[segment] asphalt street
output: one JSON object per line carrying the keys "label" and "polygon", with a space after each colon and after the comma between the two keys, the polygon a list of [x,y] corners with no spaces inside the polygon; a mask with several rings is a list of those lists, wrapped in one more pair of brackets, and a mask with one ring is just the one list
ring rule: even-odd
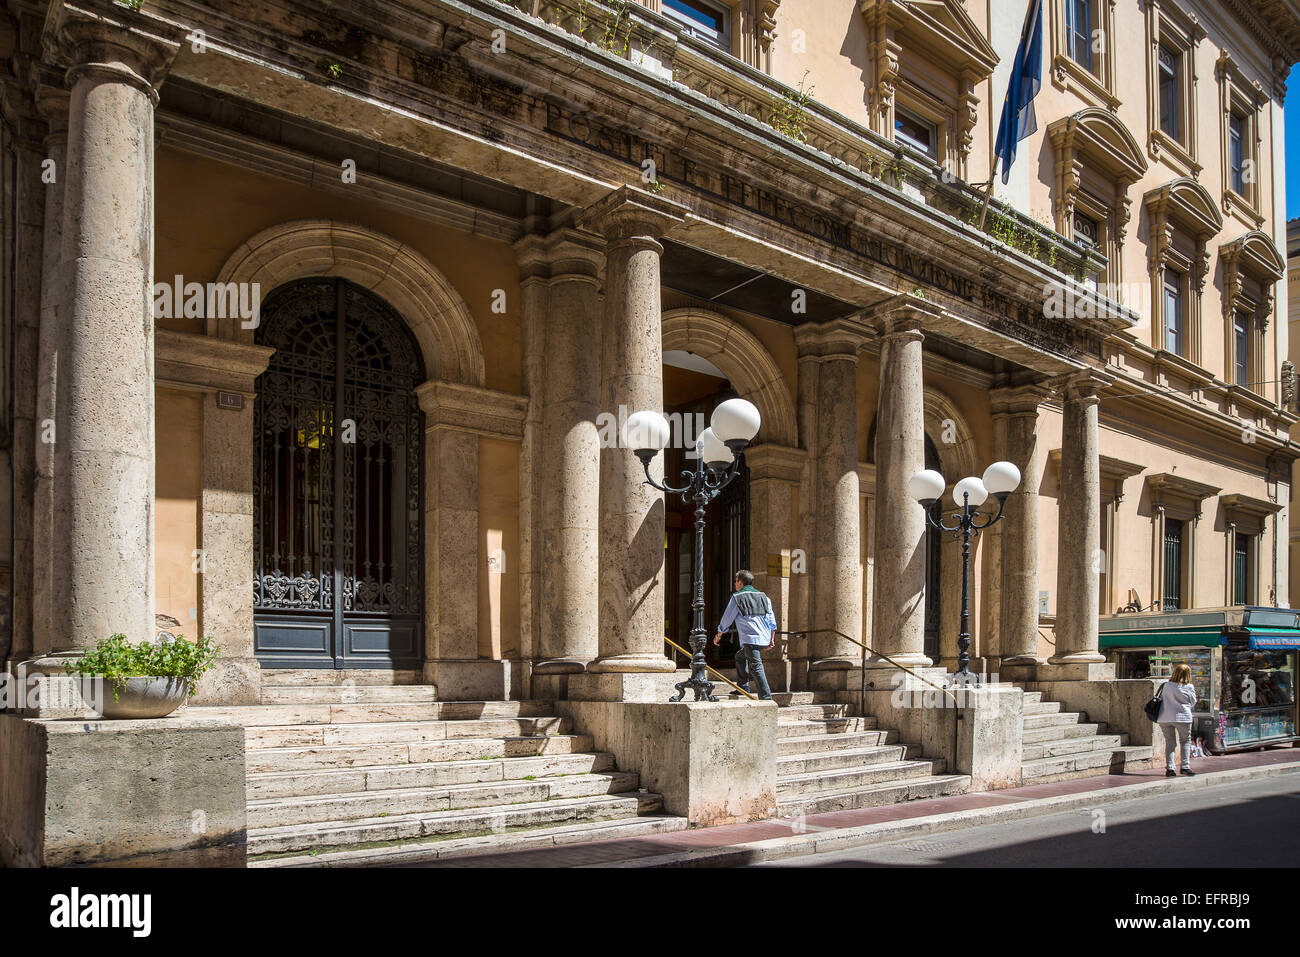
{"label": "asphalt street", "polygon": [[1287,774],[1228,785],[1205,787],[1017,821],[982,825],[920,838],[757,864],[761,867],[1277,867],[1293,867],[1300,858],[1300,774]]}

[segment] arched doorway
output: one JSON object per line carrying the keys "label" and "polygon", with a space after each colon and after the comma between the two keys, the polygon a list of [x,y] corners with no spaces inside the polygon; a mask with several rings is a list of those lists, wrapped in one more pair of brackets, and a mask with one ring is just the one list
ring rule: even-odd
{"label": "arched doorway", "polygon": [[425,379],[419,348],[400,316],[382,300],[346,279],[302,279],[277,288],[264,301],[255,341],[276,350],[256,387],[254,438],[254,651],[264,667],[327,668],[406,668],[419,664],[422,641],[423,581],[423,418],[413,389]]}
{"label": "arched doorway", "polygon": [[[711,640],[706,647],[706,661],[715,668],[732,667],[738,644],[734,627],[718,647],[712,644],[712,636],[732,591],[731,581],[735,571],[749,565],[750,545],[749,473],[743,458],[738,476],[707,506],[704,551],[705,626]],[[686,453],[708,425],[714,408],[737,394],[720,370],[698,356],[670,350],[665,352],[664,382],[665,407],[676,434],[666,454],[664,480],[680,487],[682,472],[695,468],[695,459]],[[694,541],[694,504],[683,502],[681,495],[666,496],[665,527],[665,635],[687,649],[692,622]],[[669,649],[680,667],[689,667],[689,658]]]}

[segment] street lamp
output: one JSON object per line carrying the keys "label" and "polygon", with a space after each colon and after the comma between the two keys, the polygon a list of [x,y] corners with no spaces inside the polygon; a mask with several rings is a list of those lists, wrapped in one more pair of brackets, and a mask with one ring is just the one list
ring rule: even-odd
{"label": "street lamp", "polygon": [[[953,676],[953,684],[978,683],[978,679],[969,673],[969,648],[971,641],[969,625],[970,560],[970,538],[1002,519],[1006,498],[1020,485],[1021,473],[1013,463],[1002,461],[989,466],[982,478],[967,477],[959,481],[953,489],[953,500],[961,507],[961,511],[953,513],[953,525],[943,524],[941,501],[947,483],[941,474],[933,470],[921,470],[908,481],[908,493],[924,507],[927,521],[932,526],[962,539],[962,577],[961,630],[958,640],[959,651],[957,672]],[[991,493],[998,502],[997,513],[982,522],[977,520],[981,514],[979,510]]]}
{"label": "street lamp", "polygon": [[743,451],[759,430],[761,419],[758,409],[750,402],[738,398],[725,401],[714,410],[710,426],[696,441],[697,458],[694,469],[683,470],[682,477],[686,484],[678,488],[656,482],[650,474],[650,464],[667,445],[670,432],[668,422],[661,413],[646,411],[636,412],[625,422],[623,438],[625,447],[631,447],[643,465],[647,484],[668,494],[680,494],[684,503],[695,505],[695,530],[693,624],[689,639],[692,655],[690,679],[675,685],[678,693],[669,700],[681,701],[688,688],[694,691],[695,700],[718,701],[713,692],[714,684],[708,680],[704,651],[707,643],[707,633],[704,623],[704,585],[703,580],[705,508],[736,476]]}

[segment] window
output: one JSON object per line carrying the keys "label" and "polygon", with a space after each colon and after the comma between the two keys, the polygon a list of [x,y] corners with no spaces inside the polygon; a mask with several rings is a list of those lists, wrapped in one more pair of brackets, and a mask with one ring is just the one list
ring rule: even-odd
{"label": "window", "polygon": [[1093,16],[1091,0],[1067,0],[1067,49],[1069,57],[1090,72],[1094,71],[1091,40]]}
{"label": "window", "polygon": [[1184,521],[1177,519],[1166,519],[1164,539],[1164,584],[1162,604],[1162,610],[1177,610],[1183,607],[1183,551]]}
{"label": "window", "polygon": [[1252,536],[1238,533],[1234,537],[1233,562],[1233,605],[1253,604],[1254,600],[1253,593],[1253,570],[1251,566]]}
{"label": "window", "polygon": [[1235,384],[1248,388],[1251,384],[1250,375],[1250,317],[1244,313],[1239,311],[1234,313],[1233,329],[1234,379]]}
{"label": "window", "polygon": [[727,52],[731,52],[730,23],[730,9],[721,5],[712,3],[707,0],[662,0],[662,11],[664,15],[677,22],[691,34],[715,45]]}
{"label": "window", "polygon": [[895,109],[895,140],[913,148],[932,158],[937,158],[937,130],[935,125],[923,121],[902,109]]}
{"label": "window", "polygon": [[1164,286],[1165,350],[1180,355],[1182,354],[1184,339],[1184,322],[1182,289],[1183,275],[1175,270],[1166,268]]}
{"label": "window", "polygon": [[1179,54],[1162,44],[1159,49],[1159,105],[1160,109],[1159,128],[1176,141],[1182,141],[1180,122],[1180,78],[1181,58]]}
{"label": "window", "polygon": [[1245,154],[1244,149],[1246,120],[1241,114],[1233,113],[1229,119],[1229,175],[1231,188],[1240,195],[1245,195],[1246,188],[1245,177]]}
{"label": "window", "polygon": [[1225,212],[1234,215],[1252,229],[1261,229],[1265,221],[1260,209],[1261,200],[1259,182],[1262,113],[1270,100],[1261,83],[1247,77],[1228,54],[1224,52],[1215,65],[1220,88],[1223,185],[1222,205]]}
{"label": "window", "polygon": [[[1074,217],[1074,239],[1076,243],[1089,249],[1105,255],[1101,248],[1100,237],[1100,227],[1098,221],[1087,216],[1077,211]],[[1096,290],[1102,281],[1103,275],[1101,269],[1096,269],[1087,274],[1084,278],[1084,284]]]}

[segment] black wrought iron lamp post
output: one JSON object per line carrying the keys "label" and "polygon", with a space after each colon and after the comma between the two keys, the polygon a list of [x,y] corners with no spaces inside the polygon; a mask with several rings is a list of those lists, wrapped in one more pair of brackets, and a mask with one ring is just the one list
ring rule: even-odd
{"label": "black wrought iron lamp post", "polygon": [[704,577],[704,535],[707,505],[737,476],[743,450],[757,433],[761,420],[757,407],[743,399],[730,399],[719,405],[712,415],[710,428],[705,430],[696,443],[697,458],[694,469],[682,470],[684,485],[678,488],[655,480],[650,471],[651,462],[667,445],[671,427],[659,412],[641,411],[629,417],[624,428],[624,444],[631,447],[643,465],[647,484],[668,494],[680,494],[684,503],[695,505],[695,527],[692,612],[693,622],[689,640],[692,656],[690,679],[676,685],[677,693],[669,699],[680,702],[688,689],[694,690],[694,700],[718,701],[713,692],[714,684],[708,680],[705,653],[708,637],[705,626]]}
{"label": "black wrought iron lamp post", "polygon": [[[908,493],[924,507],[927,523],[940,531],[949,532],[962,541],[962,575],[961,628],[958,640],[958,667],[952,678],[952,685],[978,684],[978,677],[969,673],[969,650],[971,639],[969,624],[970,600],[970,539],[1002,519],[1006,499],[1019,485],[1021,478],[1019,470],[1014,464],[1003,461],[989,466],[982,479],[971,476],[960,480],[953,489],[953,499],[961,509],[952,513],[952,525],[943,521],[941,499],[947,486],[942,474],[932,470],[921,470],[908,481]],[[981,508],[991,493],[997,501],[997,512],[981,521]]]}

